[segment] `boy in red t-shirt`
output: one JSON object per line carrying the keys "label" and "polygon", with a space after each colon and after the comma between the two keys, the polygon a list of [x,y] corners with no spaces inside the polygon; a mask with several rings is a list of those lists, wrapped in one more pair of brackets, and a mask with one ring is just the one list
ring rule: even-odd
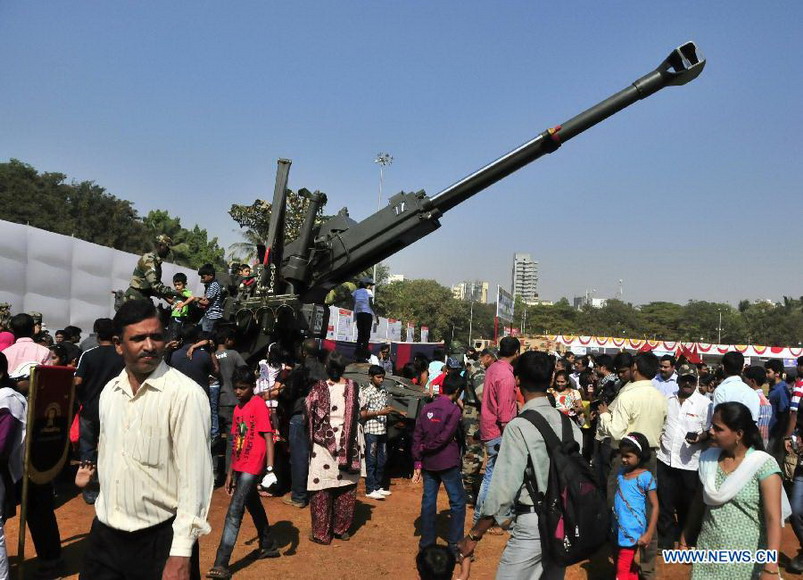
{"label": "boy in red t-shirt", "polygon": [[[261,478],[263,487],[268,487],[276,482],[273,466],[274,450],[271,425],[268,410],[261,398],[253,395],[256,380],[255,373],[246,366],[240,366],[235,369],[232,380],[238,403],[233,412],[232,431],[232,449],[231,464],[226,478],[225,489],[232,498],[225,520],[223,532],[214,565],[207,574],[206,578],[231,578],[231,573],[228,567],[233,548],[236,542],[245,509],[251,514],[260,539],[260,547],[256,554],[256,558],[272,558],[281,556],[271,535],[269,522],[257,490]],[[267,468],[267,475],[261,477]]]}

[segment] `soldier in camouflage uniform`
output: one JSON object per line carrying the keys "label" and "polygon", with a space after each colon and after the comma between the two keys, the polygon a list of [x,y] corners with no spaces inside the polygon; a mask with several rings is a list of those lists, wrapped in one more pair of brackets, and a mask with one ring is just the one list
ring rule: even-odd
{"label": "soldier in camouflage uniform", "polygon": [[462,461],[462,476],[468,505],[474,506],[476,497],[482,480],[480,473],[484,457],[484,446],[480,437],[480,409],[486,369],[497,359],[491,350],[485,349],[478,356],[479,360],[474,360],[469,353],[467,373],[467,384],[464,394],[461,424],[465,438],[465,449]]}
{"label": "soldier in camouflage uniform", "polygon": [[163,284],[161,280],[162,272],[161,266],[163,259],[167,256],[172,240],[166,235],[162,234],[156,238],[154,250],[141,256],[133,272],[129,287],[122,298],[125,301],[155,297],[163,299],[167,298],[180,297],[179,293],[172,288]]}

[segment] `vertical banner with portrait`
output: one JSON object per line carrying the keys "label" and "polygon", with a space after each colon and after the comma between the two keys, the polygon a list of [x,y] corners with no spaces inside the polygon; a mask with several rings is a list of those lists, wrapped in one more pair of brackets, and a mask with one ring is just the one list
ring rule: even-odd
{"label": "vertical banner with portrait", "polygon": [[69,432],[73,416],[74,392],[73,381],[74,369],[69,367],[40,365],[32,369],[29,382],[27,420],[25,440],[21,506],[19,525],[18,550],[19,567],[17,576],[22,579],[25,560],[25,532],[26,528],[29,481],[39,485],[46,484],[53,480],[63,467],[67,458],[70,443]]}
{"label": "vertical banner with portrait", "polygon": [[28,476],[35,484],[44,484],[50,482],[61,470],[67,458],[70,443],[69,433],[73,412],[74,390],[73,385],[74,369],[60,366],[38,366],[31,372],[26,439],[25,468]]}

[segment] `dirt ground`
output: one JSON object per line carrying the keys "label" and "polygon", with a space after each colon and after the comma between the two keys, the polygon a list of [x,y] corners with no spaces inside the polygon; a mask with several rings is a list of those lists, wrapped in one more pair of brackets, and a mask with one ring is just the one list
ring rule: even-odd
{"label": "dirt ground", "polygon": [[[347,542],[336,540],[329,546],[316,545],[307,539],[310,531],[309,510],[294,508],[283,504],[279,498],[267,498],[263,500],[282,554],[278,559],[256,561],[248,557],[257,546],[255,529],[247,513],[232,558],[232,569],[236,578],[262,578],[268,575],[290,579],[315,578],[340,579],[358,579],[388,577],[410,579],[417,578],[414,561],[418,542],[417,521],[420,508],[421,488],[405,479],[394,479],[391,488],[393,495],[383,502],[364,498],[362,484],[359,490],[352,539]],[[95,510],[68,486],[58,496],[57,516],[62,536],[65,578],[77,578],[86,545],[86,539]],[[228,503],[228,497],[221,488],[215,490],[209,517],[213,532],[201,539],[201,566],[203,574],[212,565]],[[472,569],[472,578],[482,579],[494,578],[496,566],[507,536],[486,535],[477,549],[477,558]],[[613,578],[613,569],[603,556],[598,562],[576,565],[567,571],[566,578],[572,580],[584,578]],[[12,577],[16,577],[18,529],[19,520],[16,516],[5,524],[6,540],[12,564]],[[679,565],[665,566],[659,563],[659,577],[683,580],[689,577],[690,567]],[[784,531],[782,564],[795,554],[797,543],[788,525]],[[26,543],[26,578],[33,578],[37,563],[29,536]],[[439,534],[445,535],[448,502],[443,489],[439,498]],[[473,512],[469,508],[467,524]],[[795,577],[784,572],[784,578]]]}

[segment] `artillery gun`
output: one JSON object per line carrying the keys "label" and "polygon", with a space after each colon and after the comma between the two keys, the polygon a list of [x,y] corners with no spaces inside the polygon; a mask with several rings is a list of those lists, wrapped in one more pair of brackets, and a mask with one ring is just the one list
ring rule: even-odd
{"label": "artillery gun", "polygon": [[351,219],[345,209],[318,226],[315,222],[317,214],[326,202],[326,196],[319,192],[300,191],[308,200],[308,208],[298,239],[284,245],[284,220],[290,160],[279,159],[268,236],[258,254],[259,264],[256,268],[257,284],[252,295],[228,297],[224,307],[224,317],[236,324],[247,359],[258,356],[270,342],[277,341],[290,349],[306,337],[324,337],[327,328],[328,310],[323,304],[326,294],[332,289],[439,228],[441,216],[452,208],[544,155],[555,152],[565,142],[630,105],[668,86],[681,86],[696,78],[703,70],[705,63],[693,42],[687,42],[676,49],[654,70],[640,78],[627,87],[560,125],[547,129],[532,139],[431,197],[423,191],[398,193],[391,197],[387,206],[360,222]]}

